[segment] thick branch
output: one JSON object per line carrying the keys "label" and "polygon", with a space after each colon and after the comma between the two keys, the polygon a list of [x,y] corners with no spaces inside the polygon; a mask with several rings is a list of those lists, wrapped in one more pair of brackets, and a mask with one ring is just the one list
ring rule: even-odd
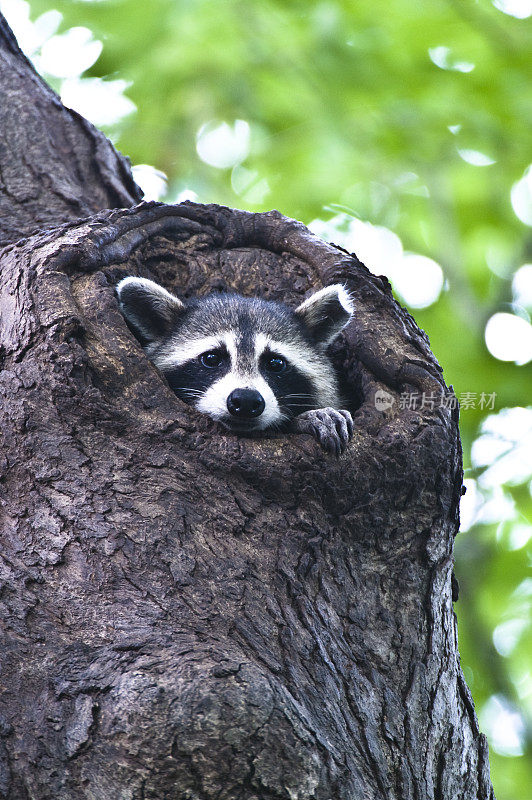
{"label": "thick branch", "polygon": [[43,228],[55,226],[62,222],[86,217],[102,209],[132,206],[142,198],[142,192],[133,180],[128,160],[116,151],[107,138],[77,113],[64,107],[56,94],[44,83],[20,49],[4,18],[0,13],[0,246]]}

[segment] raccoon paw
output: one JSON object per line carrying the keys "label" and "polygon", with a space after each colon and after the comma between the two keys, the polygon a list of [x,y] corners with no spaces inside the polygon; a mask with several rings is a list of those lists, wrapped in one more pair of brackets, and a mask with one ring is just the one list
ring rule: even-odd
{"label": "raccoon paw", "polygon": [[294,419],[292,424],[294,432],[311,434],[318,441],[325,452],[339,456],[345,451],[347,445],[353,434],[354,426],[351,414],[346,410],[338,410],[331,407],[308,411],[301,414]]}

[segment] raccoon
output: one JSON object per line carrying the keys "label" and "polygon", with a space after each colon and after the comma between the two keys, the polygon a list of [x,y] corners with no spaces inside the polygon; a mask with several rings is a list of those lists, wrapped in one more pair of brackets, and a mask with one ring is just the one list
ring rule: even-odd
{"label": "raccoon", "polygon": [[325,351],[353,316],[353,304],[348,292],[339,284],[328,286],[316,292],[294,310],[282,303],[232,294],[213,294],[184,302],[153,281],[144,278],[126,277],[116,287],[121,312],[152,363],[163,373],[172,389],[179,398],[239,435],[274,429],[313,434],[326,452],[341,455],[353,433],[353,421],[349,411],[342,409],[336,372]]}

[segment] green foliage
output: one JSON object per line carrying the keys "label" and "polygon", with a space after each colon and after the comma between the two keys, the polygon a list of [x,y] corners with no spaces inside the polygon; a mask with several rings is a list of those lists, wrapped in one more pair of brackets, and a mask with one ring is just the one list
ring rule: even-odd
{"label": "green foliage", "polygon": [[[102,55],[84,75],[129,81],[126,93],[139,109],[105,130],[134,163],[151,164],[168,175],[168,200],[175,200],[183,189],[194,191],[200,200],[260,211],[274,207],[303,221],[358,218],[395,231],[406,249],[433,258],[442,268],[447,283],[438,301],[413,312],[460,397],[464,393],[496,393],[494,412],[532,403],[532,368],[495,359],[484,343],[485,322],[496,312],[516,312],[526,320],[531,309],[512,306],[512,275],[530,257],[531,231],[513,211],[509,193],[529,165],[532,116],[530,23],[502,13],[487,0],[386,1],[310,0],[106,0],[102,2],[31,0],[32,19],[54,7],[63,15],[60,32],[82,24],[104,43]],[[476,404],[460,414],[467,473],[483,511],[477,524],[457,538],[457,572],[463,591],[457,607],[462,661],[480,716],[490,734],[493,781],[499,800],[522,800],[532,783],[532,578],[532,539],[526,540],[526,527],[532,524],[531,472],[512,466],[494,485],[482,460],[472,460],[469,453],[489,412]],[[224,167],[211,166],[197,154],[198,133],[243,119],[250,127],[241,152]],[[487,715],[494,696],[509,708],[520,708],[520,738],[514,755],[505,755]],[[518,458],[519,437],[498,433],[505,458]],[[330,238],[341,237],[340,225],[332,221]],[[503,500],[514,510],[502,513]],[[485,511],[489,499],[496,510]]]}

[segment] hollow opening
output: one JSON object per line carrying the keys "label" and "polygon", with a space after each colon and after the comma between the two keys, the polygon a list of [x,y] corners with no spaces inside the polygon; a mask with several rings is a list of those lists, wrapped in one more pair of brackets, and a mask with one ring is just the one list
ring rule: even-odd
{"label": "hollow opening", "polygon": [[[284,303],[294,309],[308,296],[323,287],[323,283],[313,266],[289,253],[276,253],[260,247],[240,247],[224,248],[212,242],[190,238],[173,240],[165,236],[154,236],[142,243],[130,256],[126,265],[110,266],[105,273],[110,284],[115,285],[123,278],[130,275],[147,278],[154,281],[184,300],[216,293],[237,293],[247,297],[257,297]],[[364,401],[363,387],[359,365],[342,332],[327,350],[339,381],[342,408],[346,408],[353,416]],[[355,317],[349,325],[357,325]],[[266,431],[263,436],[272,435]]]}

